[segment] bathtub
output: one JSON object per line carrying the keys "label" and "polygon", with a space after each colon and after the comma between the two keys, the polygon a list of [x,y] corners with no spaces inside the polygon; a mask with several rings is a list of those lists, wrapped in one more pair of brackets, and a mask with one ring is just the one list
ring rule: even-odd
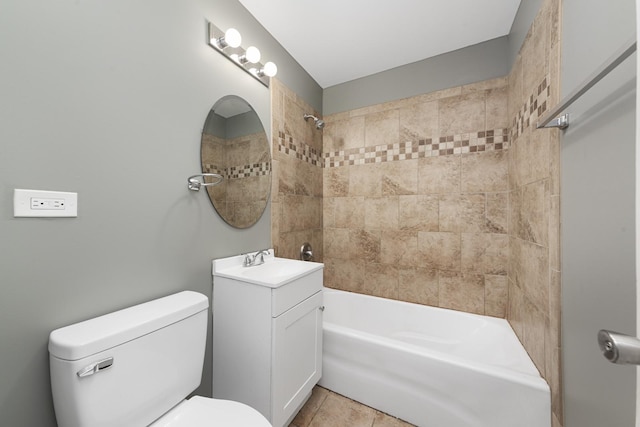
{"label": "bathtub", "polygon": [[324,288],[323,351],[323,375],[319,384],[328,389],[416,425],[427,427],[549,427],[551,423],[550,392],[547,383],[543,380],[506,320]]}

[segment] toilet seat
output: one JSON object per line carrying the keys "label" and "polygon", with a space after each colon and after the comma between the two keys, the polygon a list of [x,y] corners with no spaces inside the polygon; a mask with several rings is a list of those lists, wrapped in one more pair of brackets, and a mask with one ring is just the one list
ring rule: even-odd
{"label": "toilet seat", "polygon": [[249,406],[238,402],[226,400],[208,398],[199,396],[195,396],[182,402],[153,423],[148,427],[212,427],[216,426],[227,427],[272,427],[266,418],[256,410]]}

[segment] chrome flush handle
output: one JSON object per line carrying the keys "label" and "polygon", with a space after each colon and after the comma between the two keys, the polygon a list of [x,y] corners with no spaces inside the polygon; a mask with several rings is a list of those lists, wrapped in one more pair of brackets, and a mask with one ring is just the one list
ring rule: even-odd
{"label": "chrome flush handle", "polygon": [[96,373],[109,368],[113,365],[114,361],[114,357],[109,357],[89,365],[77,372],[77,376],[81,378],[92,375]]}

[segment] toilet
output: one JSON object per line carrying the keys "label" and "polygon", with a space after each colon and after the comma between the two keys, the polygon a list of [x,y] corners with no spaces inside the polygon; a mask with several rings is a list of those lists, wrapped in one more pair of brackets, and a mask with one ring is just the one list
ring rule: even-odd
{"label": "toilet", "polygon": [[49,346],[51,382],[55,412],[59,427],[211,427],[215,426],[272,427],[266,418],[256,410],[242,403],[196,396],[186,399],[200,384],[205,352],[209,301],[206,296],[196,292],[185,291],[55,330],[49,336]]}

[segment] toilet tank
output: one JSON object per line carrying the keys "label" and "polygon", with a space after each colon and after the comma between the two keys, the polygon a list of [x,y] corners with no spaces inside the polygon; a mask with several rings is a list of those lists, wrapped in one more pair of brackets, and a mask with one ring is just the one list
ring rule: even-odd
{"label": "toilet tank", "polygon": [[49,344],[51,383],[55,412],[59,427],[82,427],[147,426],[185,398],[200,385],[206,341],[208,298],[200,293],[185,291],[55,330],[50,335]]}

